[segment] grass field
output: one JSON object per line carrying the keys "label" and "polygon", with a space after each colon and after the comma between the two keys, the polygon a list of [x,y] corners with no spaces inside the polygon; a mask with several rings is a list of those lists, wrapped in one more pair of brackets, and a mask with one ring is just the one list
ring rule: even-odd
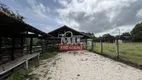
{"label": "grass field", "polygon": [[[142,65],[142,43],[119,43],[119,54],[120,56],[119,57],[124,60],[130,61],[134,63],[136,63],[140,65]],[[108,55],[112,57],[115,57],[116,56],[115,45],[114,43],[103,43],[103,53]],[[100,43],[96,43],[94,47],[94,51],[98,52],[99,54],[100,52]]]}

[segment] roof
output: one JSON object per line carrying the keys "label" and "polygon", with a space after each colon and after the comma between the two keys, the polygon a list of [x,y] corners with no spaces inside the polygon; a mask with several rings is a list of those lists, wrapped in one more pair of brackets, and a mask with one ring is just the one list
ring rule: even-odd
{"label": "roof", "polygon": [[5,37],[10,37],[15,36],[13,37],[18,36],[22,35],[20,34],[25,34],[26,31],[31,32],[37,35],[41,35],[47,37],[51,37],[51,35],[47,34],[46,33],[41,31],[34,27],[24,22],[17,20],[14,18],[8,16],[8,15],[4,13],[3,14],[1,10],[0,13],[0,36],[4,37],[7,36]]}
{"label": "roof", "polygon": [[65,31],[69,31],[73,32],[74,35],[83,35],[85,39],[86,38],[89,38],[89,36],[80,32],[69,27],[65,25],[52,31],[47,34],[49,34],[55,37],[58,37],[58,33],[64,33]]}

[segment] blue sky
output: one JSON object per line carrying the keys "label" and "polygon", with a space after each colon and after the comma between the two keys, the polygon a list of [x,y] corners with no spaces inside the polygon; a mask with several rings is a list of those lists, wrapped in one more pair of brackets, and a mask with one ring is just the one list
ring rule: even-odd
{"label": "blue sky", "polygon": [[25,17],[25,21],[29,24],[32,25],[37,28],[43,31],[48,32],[52,30],[57,28],[58,27],[62,26],[62,25],[57,23],[54,19],[56,19],[58,15],[56,11],[55,10],[60,7],[63,7],[58,3],[56,3],[52,0],[47,0],[49,1],[45,0],[1,0],[1,2],[5,4],[11,9],[16,12],[17,11],[23,16]]}
{"label": "blue sky", "polygon": [[9,7],[14,11],[18,11],[19,13],[25,17],[25,22],[43,31],[48,32],[49,32],[64,25],[68,25],[70,27],[80,31],[90,32],[95,34],[97,36],[103,35],[104,34],[109,33],[113,35],[118,35],[120,30],[120,33],[126,32],[130,32],[131,30],[135,25],[137,23],[142,21],[142,0],[0,0],[0,1]]}

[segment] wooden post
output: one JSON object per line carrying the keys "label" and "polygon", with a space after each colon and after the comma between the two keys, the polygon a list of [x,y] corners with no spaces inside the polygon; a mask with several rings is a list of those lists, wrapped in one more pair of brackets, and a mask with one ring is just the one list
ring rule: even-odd
{"label": "wooden post", "polygon": [[86,43],[86,51],[87,49],[87,38],[85,39]]}
{"label": "wooden post", "polygon": [[44,53],[47,49],[47,41],[45,40],[44,39],[42,43],[43,51]]}
{"label": "wooden post", "polygon": [[47,40],[45,40],[45,47],[46,47],[45,51],[47,51]]}
{"label": "wooden post", "polygon": [[94,49],[93,38],[92,41],[92,52]]}
{"label": "wooden post", "polygon": [[33,37],[31,37],[30,44],[30,54],[32,54],[32,49],[33,41]]}
{"label": "wooden post", "polygon": [[37,57],[38,58],[38,62],[40,58],[40,52]]}
{"label": "wooden post", "polygon": [[43,52],[43,42],[41,38],[41,42],[42,54]]}
{"label": "wooden post", "polygon": [[[24,45],[23,37],[21,37],[21,43],[20,44],[22,48],[22,54],[24,49],[24,48],[23,44]],[[24,55],[24,54],[23,53],[23,55]]]}
{"label": "wooden post", "polygon": [[101,54],[103,54],[103,43],[101,39],[100,42]]}
{"label": "wooden post", "polygon": [[15,46],[15,38],[13,36],[12,41],[12,52],[11,59],[14,60],[16,58],[14,58]]}
{"label": "wooden post", "polygon": [[0,37],[0,54],[1,54],[2,42],[2,37]]}
{"label": "wooden post", "polygon": [[25,68],[28,69],[28,60],[26,60],[25,64]]}
{"label": "wooden post", "polygon": [[22,48],[24,44],[23,37],[21,37],[21,43],[20,44]]}
{"label": "wooden post", "polygon": [[119,59],[119,44],[118,39],[115,40],[116,48],[116,59]]}
{"label": "wooden post", "polygon": [[52,50],[55,50],[55,39],[53,39],[53,47],[54,49]]}

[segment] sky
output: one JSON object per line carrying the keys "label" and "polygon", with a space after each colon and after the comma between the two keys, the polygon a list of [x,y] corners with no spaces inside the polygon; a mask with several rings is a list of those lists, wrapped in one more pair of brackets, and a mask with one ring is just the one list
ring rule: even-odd
{"label": "sky", "polygon": [[93,33],[96,35],[94,36],[101,36],[108,33],[112,35],[119,35],[119,33],[121,34],[125,32],[129,32],[133,29],[136,24],[142,21],[142,0],[0,0],[0,2],[4,3],[6,5],[12,10],[16,12],[17,10],[18,12],[18,13],[25,17],[25,22],[43,31],[48,33],[49,32],[64,25],[66,25],[74,29],[81,31]]}

